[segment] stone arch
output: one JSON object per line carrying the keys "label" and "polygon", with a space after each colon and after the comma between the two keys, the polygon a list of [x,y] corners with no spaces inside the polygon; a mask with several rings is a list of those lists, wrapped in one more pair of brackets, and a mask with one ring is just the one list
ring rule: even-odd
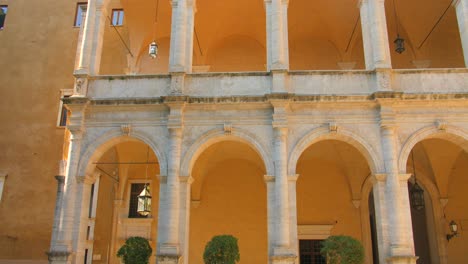
{"label": "stone arch", "polygon": [[123,142],[134,141],[141,141],[148,145],[155,154],[159,162],[160,170],[161,175],[167,175],[167,160],[164,154],[161,150],[163,150],[157,143],[152,140],[145,134],[141,132],[136,131],[132,131],[131,135],[123,135],[120,130],[112,130],[104,134],[93,141],[93,144],[90,144],[81,156],[79,163],[78,170],[78,175],[88,175],[92,173],[94,169],[94,165],[89,163],[93,159],[102,156],[110,147],[114,146],[119,143]]}
{"label": "stone arch", "polygon": [[438,128],[437,126],[431,125],[418,130],[408,137],[400,151],[398,162],[399,169],[401,173],[406,173],[406,166],[407,160],[411,151],[415,145],[423,140],[433,138],[437,138],[446,140],[451,142],[459,146],[467,152],[468,152],[468,132],[459,127],[444,125],[444,128]]}
{"label": "stone arch", "polygon": [[181,176],[189,176],[191,173],[194,164],[200,155],[205,150],[212,145],[219,142],[228,140],[240,142],[244,143],[248,145],[257,152],[262,159],[264,163],[267,175],[273,175],[274,171],[273,162],[266,148],[262,145],[257,137],[245,131],[237,129],[233,129],[230,134],[226,134],[223,130],[214,129],[207,132],[196,140],[187,151],[183,158],[181,165]]}
{"label": "stone arch", "polygon": [[384,167],[379,154],[371,145],[362,138],[351,131],[341,127],[335,132],[330,131],[329,127],[320,127],[313,130],[305,136],[295,145],[290,153],[288,164],[288,175],[295,175],[296,173],[297,162],[304,151],[310,146],[320,141],[327,140],[338,140],[349,144],[356,148],[364,157],[368,163],[371,171],[374,174],[384,171]]}

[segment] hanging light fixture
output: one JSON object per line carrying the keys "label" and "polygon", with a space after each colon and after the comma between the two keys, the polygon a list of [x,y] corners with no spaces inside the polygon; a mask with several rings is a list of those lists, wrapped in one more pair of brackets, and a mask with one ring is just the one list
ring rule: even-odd
{"label": "hanging light fixture", "polygon": [[143,216],[148,216],[151,212],[151,203],[152,197],[150,193],[148,179],[147,181],[148,172],[149,152],[149,148],[148,146],[147,155],[146,169],[145,176],[145,182],[146,182],[143,189],[139,195],[138,196],[138,205],[137,210],[138,214],[142,215]]}
{"label": "hanging light fixture", "polygon": [[396,9],[395,0],[393,0],[394,13],[395,21],[396,25],[397,37],[394,41],[395,47],[395,51],[400,54],[404,52],[405,50],[404,39],[400,37],[399,32],[399,26],[398,28],[399,21],[397,16]]}
{"label": "hanging light fixture", "polygon": [[412,158],[412,162],[414,178],[414,183],[411,188],[410,191],[410,198],[411,205],[414,209],[419,210],[421,210],[425,208],[424,194],[424,190],[418,185],[416,178],[416,173],[414,159],[414,154],[412,150],[411,152]]}
{"label": "hanging light fixture", "polygon": [[447,234],[447,241],[448,241],[454,237],[458,236],[458,226],[456,222],[452,220],[449,224],[450,229],[451,233],[452,234]]}
{"label": "hanging light fixture", "polygon": [[148,53],[151,58],[154,59],[157,57],[158,53],[158,46],[155,39],[156,39],[156,29],[158,14],[159,4],[159,0],[156,0],[156,6],[155,19],[153,31],[153,40],[150,44]]}
{"label": "hanging light fixture", "polygon": [[397,37],[394,42],[395,44],[395,51],[400,54],[404,52],[405,50],[404,41],[405,40],[398,35],[400,34],[397,34]]}

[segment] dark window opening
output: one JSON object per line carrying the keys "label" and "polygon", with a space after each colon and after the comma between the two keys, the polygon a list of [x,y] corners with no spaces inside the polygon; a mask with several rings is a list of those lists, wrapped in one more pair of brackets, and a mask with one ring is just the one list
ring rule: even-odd
{"label": "dark window opening", "polygon": [[129,205],[129,218],[147,218],[147,216],[140,215],[137,211],[138,209],[138,196],[143,190],[145,186],[145,183],[140,183],[136,184],[131,184],[131,189]]}
{"label": "dark window opening", "polygon": [[300,240],[299,242],[300,256],[300,264],[326,264],[326,260],[325,259],[320,253],[321,247],[322,249],[322,244],[323,240]]}
{"label": "dark window opening", "polygon": [[4,27],[6,16],[8,8],[9,7],[5,5],[1,5],[3,6],[0,6],[0,29],[3,29]]}
{"label": "dark window opening", "polygon": [[83,21],[83,16],[86,12],[87,8],[87,3],[77,3],[77,7],[76,10],[74,26],[76,27],[80,27]]}
{"label": "dark window opening", "polygon": [[[59,126],[61,127],[65,127],[67,124],[68,113],[68,109],[61,103],[61,107],[59,121]],[[66,95],[62,97],[65,98],[70,97],[69,95]]]}
{"label": "dark window opening", "polygon": [[122,9],[113,9],[112,12],[112,25],[115,26],[121,26],[123,25],[124,15],[124,10]]}

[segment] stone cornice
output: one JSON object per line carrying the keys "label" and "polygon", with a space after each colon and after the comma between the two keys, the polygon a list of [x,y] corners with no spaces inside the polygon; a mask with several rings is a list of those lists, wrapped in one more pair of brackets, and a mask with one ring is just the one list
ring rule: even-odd
{"label": "stone cornice", "polygon": [[291,102],[309,103],[331,102],[373,102],[377,101],[380,102],[389,100],[395,103],[402,101],[432,101],[455,100],[463,100],[468,99],[468,93],[434,94],[432,93],[416,94],[397,92],[377,92],[369,95],[310,95],[288,94],[271,94],[263,96],[238,96],[216,97],[202,97],[174,96],[147,98],[121,98],[93,99],[72,97],[63,99],[65,104],[84,104],[88,102],[92,105],[144,105],[167,104],[175,103],[200,104],[224,104],[247,103],[267,103],[278,100],[283,100]]}

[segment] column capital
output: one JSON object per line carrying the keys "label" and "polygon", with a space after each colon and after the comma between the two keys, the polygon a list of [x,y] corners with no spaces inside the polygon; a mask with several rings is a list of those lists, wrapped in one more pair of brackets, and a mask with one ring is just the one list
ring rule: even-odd
{"label": "column capital", "polygon": [[185,183],[190,185],[191,184],[194,182],[194,178],[190,176],[179,176],[179,180],[181,183]]}
{"label": "column capital", "polygon": [[55,178],[60,186],[60,184],[64,184],[65,180],[65,176],[60,175],[56,175]]}
{"label": "column capital", "polygon": [[94,183],[94,179],[93,181],[92,177],[88,176],[75,176],[76,182],[79,184],[85,184],[90,185]]}
{"label": "column capital", "polygon": [[295,174],[293,175],[289,175],[288,177],[288,181],[291,182],[297,182],[298,178],[299,178],[299,174]]}
{"label": "column capital", "polygon": [[264,175],[264,179],[265,183],[274,183],[275,181],[275,176],[269,175]]}
{"label": "column capital", "polygon": [[372,176],[372,180],[374,183],[377,182],[385,182],[387,177],[387,174],[385,173],[376,173],[378,174],[373,174]]}

